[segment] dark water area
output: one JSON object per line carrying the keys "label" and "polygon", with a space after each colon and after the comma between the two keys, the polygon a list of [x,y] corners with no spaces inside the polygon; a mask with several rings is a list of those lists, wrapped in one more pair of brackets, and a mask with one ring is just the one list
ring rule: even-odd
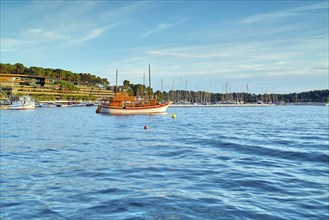
{"label": "dark water area", "polygon": [[[33,111],[1,111],[1,133],[0,172],[1,176],[0,219],[191,219],[329,219],[329,149],[328,106],[283,106],[282,107],[182,108],[169,108],[167,115],[109,116],[95,113],[95,107],[37,109]],[[171,118],[172,113],[177,115],[176,119]],[[149,129],[144,130],[145,124]]]}

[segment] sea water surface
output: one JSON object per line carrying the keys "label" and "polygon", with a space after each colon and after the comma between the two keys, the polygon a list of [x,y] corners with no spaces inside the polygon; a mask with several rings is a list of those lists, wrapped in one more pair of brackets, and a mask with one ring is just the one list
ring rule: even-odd
{"label": "sea water surface", "polygon": [[[329,219],[329,197],[328,106],[277,106],[277,107],[179,108],[169,108],[166,115],[113,116],[95,113],[96,107],[64,108],[39,108],[32,111],[1,111],[1,151],[0,172],[1,176],[0,219],[195,219]],[[177,119],[172,119],[171,113],[177,114]]]}

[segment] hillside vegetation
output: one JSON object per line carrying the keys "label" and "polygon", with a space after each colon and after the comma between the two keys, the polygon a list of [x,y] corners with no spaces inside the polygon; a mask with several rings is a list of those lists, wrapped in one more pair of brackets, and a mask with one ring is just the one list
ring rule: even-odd
{"label": "hillside vegetation", "polygon": [[74,84],[94,86],[98,86],[106,88],[110,85],[109,81],[105,78],[101,78],[92,74],[88,73],[74,73],[70,71],[60,69],[56,69],[37,67],[31,66],[33,67],[26,67],[22,64],[18,63],[14,64],[4,64],[0,63],[0,73],[5,74],[24,74],[34,76],[39,76],[53,78],[62,80],[74,83]]}

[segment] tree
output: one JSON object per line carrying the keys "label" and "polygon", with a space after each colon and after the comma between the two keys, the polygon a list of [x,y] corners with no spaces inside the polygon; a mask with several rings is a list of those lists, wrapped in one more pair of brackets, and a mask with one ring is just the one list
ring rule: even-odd
{"label": "tree", "polygon": [[128,80],[124,80],[123,83],[124,89],[128,90],[129,88],[130,81]]}
{"label": "tree", "polygon": [[165,101],[165,94],[163,93],[159,90],[158,89],[155,93],[155,97],[158,101],[162,102]]}
{"label": "tree", "polygon": [[58,80],[55,84],[61,85],[60,86],[61,90],[66,91],[79,91],[79,88],[77,87],[73,84],[72,83],[61,80]]}
{"label": "tree", "polygon": [[23,64],[17,63],[15,64],[16,68],[16,73],[19,74],[24,74],[25,70],[25,68]]}
{"label": "tree", "polygon": [[132,88],[133,91],[135,96],[145,97],[144,96],[145,86],[140,84],[129,84],[129,87]]}

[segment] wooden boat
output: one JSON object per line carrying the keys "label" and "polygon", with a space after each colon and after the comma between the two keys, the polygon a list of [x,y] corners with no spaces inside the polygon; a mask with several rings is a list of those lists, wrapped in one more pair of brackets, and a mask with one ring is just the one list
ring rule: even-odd
{"label": "wooden boat", "polygon": [[[167,109],[171,102],[161,103],[157,102],[157,100],[152,98],[151,89],[148,99],[144,98],[138,98],[135,96],[131,96],[126,92],[117,92],[118,88],[117,83],[118,85],[118,73],[116,70],[116,84],[115,95],[112,99],[111,97],[108,102],[104,102],[100,104],[97,108],[96,113],[106,113],[116,115],[140,114],[154,114],[165,113]],[[151,88],[151,77],[150,64],[149,67],[149,88]]]}
{"label": "wooden boat", "polygon": [[138,114],[154,114],[165,113],[168,107],[171,103],[171,102],[162,103],[158,103],[156,99],[144,99],[136,98],[136,96],[129,96],[128,93],[124,92],[117,92],[116,95],[107,102],[101,103],[98,107],[96,111],[96,113],[106,113],[115,115]]}

